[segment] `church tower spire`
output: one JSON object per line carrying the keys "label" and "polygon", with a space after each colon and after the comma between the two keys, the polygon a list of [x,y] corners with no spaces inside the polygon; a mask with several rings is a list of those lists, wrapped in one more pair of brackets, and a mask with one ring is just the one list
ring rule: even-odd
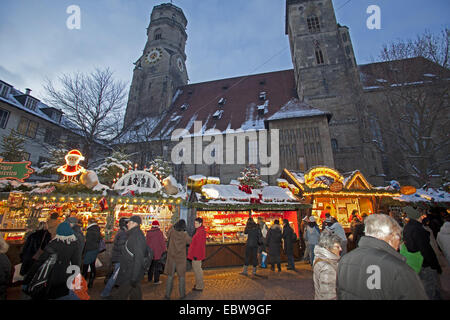
{"label": "church tower spire", "polygon": [[147,42],[141,56],[135,63],[132,82],[130,89],[128,102],[124,121],[124,125],[127,126],[137,119],[150,116],[155,117],[160,116],[170,105],[173,97],[178,87],[188,84],[188,77],[185,62],[186,61],[185,46],[187,39],[186,28],[187,24],[187,20],[182,10],[171,3],[166,3],[154,7],[152,11],[149,27],[147,29]]}

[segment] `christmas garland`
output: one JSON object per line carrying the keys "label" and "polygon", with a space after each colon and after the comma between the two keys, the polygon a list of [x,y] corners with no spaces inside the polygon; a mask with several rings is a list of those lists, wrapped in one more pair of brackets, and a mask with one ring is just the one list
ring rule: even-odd
{"label": "christmas garland", "polygon": [[209,210],[215,210],[230,211],[237,210],[235,211],[246,210],[293,210],[310,208],[313,206],[310,204],[303,204],[275,203],[269,204],[257,203],[235,204],[200,203],[188,203],[188,208],[204,209]]}

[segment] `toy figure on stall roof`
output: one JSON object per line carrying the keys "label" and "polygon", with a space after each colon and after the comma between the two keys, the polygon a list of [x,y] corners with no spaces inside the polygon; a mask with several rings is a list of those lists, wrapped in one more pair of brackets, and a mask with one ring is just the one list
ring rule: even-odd
{"label": "toy figure on stall roof", "polygon": [[80,151],[76,150],[72,150],[65,156],[66,164],[58,168],[56,172],[61,172],[64,176],[62,180],[59,181],[62,183],[78,183],[77,176],[87,170],[80,165],[79,166],[79,162],[85,159],[82,155]]}

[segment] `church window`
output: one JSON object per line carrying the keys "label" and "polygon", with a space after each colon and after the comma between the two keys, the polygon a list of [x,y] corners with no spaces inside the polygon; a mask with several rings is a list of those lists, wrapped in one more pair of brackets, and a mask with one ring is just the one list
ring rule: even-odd
{"label": "church window", "polygon": [[317,48],[315,52],[316,58],[317,65],[318,64],[324,64],[324,60],[322,50],[318,49]]}
{"label": "church window", "polygon": [[162,33],[161,29],[157,29],[154,34],[154,40],[158,40],[162,39]]}
{"label": "church window", "polygon": [[314,15],[307,18],[307,22],[308,28],[310,32],[320,32],[320,25],[318,17]]}
{"label": "church window", "polygon": [[348,34],[344,33],[343,32],[342,37],[343,42],[347,42],[347,35]]}

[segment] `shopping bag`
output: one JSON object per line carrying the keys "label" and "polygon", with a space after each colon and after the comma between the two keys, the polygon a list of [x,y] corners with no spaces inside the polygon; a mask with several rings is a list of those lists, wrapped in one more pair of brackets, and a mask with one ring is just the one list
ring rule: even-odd
{"label": "shopping bag", "polygon": [[79,274],[74,278],[73,285],[73,291],[77,297],[81,300],[89,300],[90,298],[88,291],[86,280],[84,278],[81,274]]}
{"label": "shopping bag", "polygon": [[421,271],[423,261],[423,257],[419,250],[418,252],[413,253],[409,252],[406,247],[403,243],[400,248],[400,254],[404,256],[407,260],[406,262],[412,269],[418,273]]}
{"label": "shopping bag", "polygon": [[20,275],[20,271],[22,264],[23,263],[21,263],[16,265],[15,264],[13,277],[12,282],[14,283],[20,281],[22,281],[24,278],[24,276]]}

